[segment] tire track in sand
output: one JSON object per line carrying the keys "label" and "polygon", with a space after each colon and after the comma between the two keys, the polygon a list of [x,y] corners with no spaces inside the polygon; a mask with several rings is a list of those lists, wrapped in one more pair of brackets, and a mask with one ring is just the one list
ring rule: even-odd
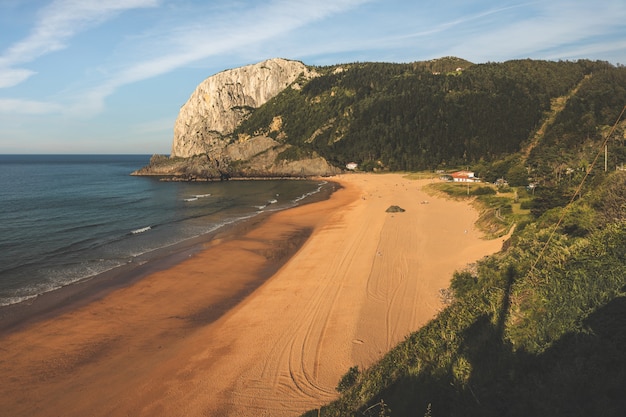
{"label": "tire track in sand", "polygon": [[[280,274],[289,274],[289,268],[298,268],[298,274],[308,276],[307,282],[298,284],[307,297],[298,296],[293,302],[299,305],[291,314],[289,326],[274,338],[273,345],[263,360],[258,375],[247,375],[240,381],[233,397],[233,403],[246,403],[258,410],[289,410],[300,411],[333,400],[338,395],[335,389],[339,377],[329,379],[329,374],[337,374],[338,370],[324,368],[324,358],[336,353],[329,344],[329,338],[335,339],[337,323],[345,321],[341,305],[352,296],[342,297],[344,288],[354,286],[350,282],[353,276],[352,271],[359,268],[355,265],[361,260],[367,225],[346,225],[347,216],[337,219],[331,219],[319,232],[321,240],[338,242],[342,248],[329,259],[316,259],[319,255],[310,251],[305,243],[297,257],[308,262],[296,262],[287,266]],[[352,340],[351,334],[343,349],[346,356],[350,356]],[[346,368],[340,371],[339,376],[352,364],[346,363]],[[376,247],[370,244],[372,252]]]}

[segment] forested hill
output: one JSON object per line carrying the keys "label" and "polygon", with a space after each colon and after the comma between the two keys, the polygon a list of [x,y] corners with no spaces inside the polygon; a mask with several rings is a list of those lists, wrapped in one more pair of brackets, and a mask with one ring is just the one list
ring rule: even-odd
{"label": "forested hill", "polygon": [[497,234],[516,226],[502,250],[453,275],[450,288],[442,290],[442,301],[447,304],[437,317],[408,336],[367,370],[352,365],[338,382],[339,399],[307,413],[305,417],[504,416],[626,416],[626,354],[626,169],[626,68],[601,62],[552,62],[525,60],[501,63],[448,65],[440,70],[426,64],[355,64],[324,68],[324,75],[310,81],[300,90],[286,90],[252,114],[240,129],[258,129],[281,116],[284,129],[275,137],[299,146],[301,152],[318,152],[338,165],[354,160],[363,169],[407,170],[471,168],[486,181],[476,184],[433,182],[426,189],[456,198],[470,200],[482,211],[478,226]]}
{"label": "forested hill", "polygon": [[[457,58],[443,58],[438,60],[405,64],[375,63],[358,63],[313,68],[320,76],[300,83],[301,88],[288,88],[252,113],[236,130],[235,136],[264,134],[292,145],[281,157],[295,159],[317,153],[339,168],[350,162],[357,162],[361,169],[417,170],[455,167],[496,160],[532,148],[527,160],[514,159],[501,168],[506,171],[518,164],[533,166],[542,173],[554,170],[554,154],[559,153],[559,165],[573,157],[580,164],[580,145],[586,141],[600,140],[607,126],[612,125],[626,100],[626,68],[599,61],[558,62],[530,60],[518,60],[501,63],[474,64]],[[571,149],[572,155],[563,154],[564,148]],[[489,176],[499,176],[501,172],[488,172]],[[279,120],[280,129],[273,128]]]}
{"label": "forested hill", "polygon": [[[231,132],[220,131],[198,112],[180,124],[188,128],[183,143],[194,151],[191,156],[155,157],[142,175],[174,175],[186,180],[249,177],[327,175],[355,161],[359,170],[406,171],[470,169],[484,181],[476,184],[433,182],[427,190],[473,201],[482,212],[477,226],[496,237],[516,226],[500,253],[483,259],[467,270],[455,272],[449,289],[442,289],[447,305],[436,318],[410,335],[369,369],[349,368],[338,383],[339,399],[305,415],[312,417],[497,416],[626,416],[626,354],[626,169],[626,67],[595,61],[560,62],[529,60],[476,64],[450,57],[431,61],[404,64],[358,63],[306,68],[295,82],[281,82],[277,93],[257,107],[243,100],[258,80],[273,74],[265,63],[248,68],[248,91],[239,75],[207,91],[224,99],[220,111],[235,113],[240,123]],[[204,109],[208,94],[196,94],[196,108]]]}

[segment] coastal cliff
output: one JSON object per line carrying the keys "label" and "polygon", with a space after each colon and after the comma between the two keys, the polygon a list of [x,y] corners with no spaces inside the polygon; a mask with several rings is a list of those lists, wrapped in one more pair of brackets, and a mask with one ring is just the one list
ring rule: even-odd
{"label": "coastal cliff", "polygon": [[[292,146],[263,135],[242,135],[234,137],[233,132],[251,113],[287,88],[299,89],[298,80],[305,81],[317,75],[301,62],[277,58],[242,67],[224,71],[209,77],[200,84],[181,108],[174,127],[174,136],[170,158],[156,155],[152,158],[149,165],[133,173],[135,175],[162,175],[184,180],[195,180],[237,177],[288,177],[322,175],[333,175],[339,171],[318,154],[311,154],[295,160],[280,156]],[[267,128],[267,132],[280,130],[281,120],[277,118]]]}
{"label": "coastal cliff", "polygon": [[[519,60],[502,63],[475,64],[453,57],[435,60],[400,64],[384,63],[354,63],[325,66],[307,66],[300,62],[278,59],[218,73],[204,81],[181,109],[176,124],[171,157],[158,159],[137,174],[171,175],[189,179],[261,176],[328,175],[350,165],[361,171],[395,171],[444,170],[472,166],[489,183],[501,178],[520,183],[544,181],[550,183],[560,179],[565,168],[573,172],[595,156],[589,151],[614,122],[614,114],[620,103],[625,70],[599,61],[558,62]],[[621,148],[608,154],[607,166],[622,166],[624,154]],[[574,143],[587,143],[582,154],[575,148]],[[616,91],[609,101],[601,91]],[[618,126],[618,137],[624,130],[623,123]]]}
{"label": "coastal cliff", "polygon": [[186,157],[219,151],[224,147],[225,136],[231,134],[234,130],[250,113],[296,81],[301,76],[308,78],[313,75],[303,63],[284,59],[271,59],[259,63],[221,72],[206,79],[200,84],[180,110],[174,129],[174,138],[171,153],[171,157]]}

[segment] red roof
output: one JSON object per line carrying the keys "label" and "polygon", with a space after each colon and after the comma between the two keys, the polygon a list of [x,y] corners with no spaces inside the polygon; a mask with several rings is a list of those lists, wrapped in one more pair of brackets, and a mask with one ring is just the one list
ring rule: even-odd
{"label": "red roof", "polygon": [[474,173],[469,171],[459,171],[449,174],[454,178],[466,178],[464,179],[475,178]]}

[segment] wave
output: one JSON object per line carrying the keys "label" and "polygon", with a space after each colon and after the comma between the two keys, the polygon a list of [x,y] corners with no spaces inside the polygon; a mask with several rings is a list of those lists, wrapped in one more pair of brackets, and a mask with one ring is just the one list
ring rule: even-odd
{"label": "wave", "polygon": [[148,227],[145,227],[133,230],[130,233],[134,235],[137,234],[143,233],[152,229],[152,227],[150,226],[146,226]]}
{"label": "wave", "polygon": [[183,201],[188,202],[190,202],[198,200],[200,198],[205,198],[211,196],[210,192],[206,194],[197,194],[187,198],[184,198]]}
{"label": "wave", "polygon": [[292,200],[293,203],[297,203],[305,199],[306,198],[321,192],[322,189],[324,185],[328,184],[328,182],[327,181],[323,181],[318,184],[318,187],[314,190],[304,194]]}
{"label": "wave", "polygon": [[[248,197],[247,188],[231,190],[224,197],[220,194],[216,200],[210,193],[193,193],[204,190],[174,189],[154,204],[144,205],[139,213],[133,201],[120,206],[124,208],[114,215],[115,220],[104,223],[94,216],[84,223],[71,225],[62,231],[70,235],[68,243],[44,242],[48,246],[58,246],[50,249],[42,248],[43,252],[27,260],[21,259],[16,265],[4,263],[0,267],[0,276],[15,277],[17,285],[13,286],[4,281],[0,287],[0,305],[19,303],[72,283],[81,281],[130,262],[147,262],[160,254],[155,251],[190,240],[223,227],[255,216],[264,211],[279,211],[297,204],[307,197],[319,192],[323,184],[314,183],[298,192],[259,192]],[[193,201],[211,196],[207,203],[215,201],[215,204],[179,203],[186,197]],[[150,225],[143,227],[131,219],[141,219]],[[56,222],[42,221],[48,231]],[[247,210],[239,205],[249,203]],[[161,205],[161,200],[170,203]],[[42,214],[40,218],[50,220]],[[60,233],[51,233],[56,237]],[[257,202],[249,201],[258,198]]]}
{"label": "wave", "polygon": [[118,267],[130,261],[122,259],[94,259],[63,265],[50,266],[43,269],[47,277],[44,281],[36,282],[14,289],[3,289],[0,293],[0,306],[6,306],[23,302],[36,298],[46,293],[54,291],[73,284],[87,280]]}
{"label": "wave", "polygon": [[0,307],[3,307],[8,306],[13,304],[17,304],[37,297],[41,294],[32,294],[34,295],[16,296],[4,297],[0,297]]}

